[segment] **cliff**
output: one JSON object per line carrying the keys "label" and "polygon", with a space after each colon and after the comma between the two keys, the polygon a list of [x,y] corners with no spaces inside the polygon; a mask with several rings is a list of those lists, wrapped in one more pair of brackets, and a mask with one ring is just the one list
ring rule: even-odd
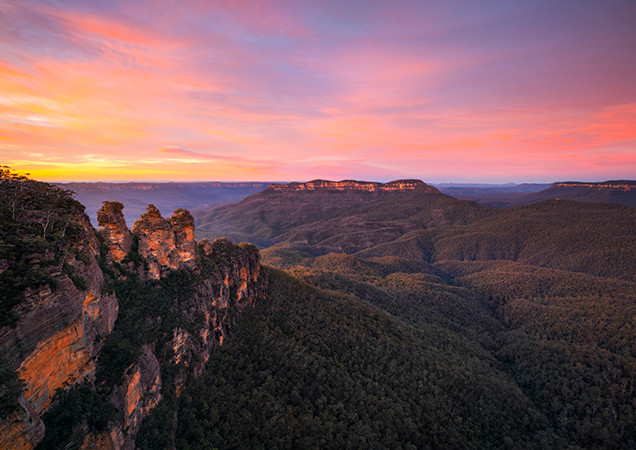
{"label": "cliff", "polygon": [[587,188],[601,190],[611,190],[627,192],[629,191],[636,190],[636,181],[630,180],[609,180],[611,181],[599,182],[557,182],[552,185],[553,188]]}
{"label": "cliff", "polygon": [[378,192],[391,192],[412,191],[416,190],[428,193],[440,193],[437,189],[424,183],[420,180],[407,179],[409,180],[398,180],[385,183],[372,182],[349,180],[336,181],[320,180],[315,180],[304,183],[300,183],[294,182],[286,184],[271,184],[267,190],[272,191],[286,192],[309,191],[355,191]]}
{"label": "cliff", "polygon": [[[88,434],[84,442],[84,448],[112,448],[135,449],[135,437],[146,419],[166,396],[170,402],[177,398],[187,380],[202,373],[214,347],[222,345],[243,312],[266,296],[266,282],[261,274],[259,251],[251,244],[236,245],[224,238],[212,242],[204,240],[195,245],[185,262],[193,267],[184,272],[162,272],[162,278],[141,283],[139,287],[145,290],[148,298],[156,301],[154,305],[142,304],[124,307],[120,332],[122,336],[152,332],[147,340],[139,340],[135,344],[141,346],[139,357],[123,370],[122,380],[112,388],[110,399],[116,410],[116,420],[111,421],[107,429],[99,433]],[[137,307],[147,316],[145,324],[136,320],[128,322],[127,316],[139,317]],[[136,284],[132,279],[121,283],[125,290]],[[163,423],[158,426],[173,430],[177,424]],[[186,211],[177,213],[177,217],[190,217]],[[130,305],[132,298],[122,297],[122,302]],[[181,229],[173,222],[173,229]],[[177,241],[176,248],[183,248]],[[150,262],[156,261],[150,254]]]}
{"label": "cliff", "polygon": [[[11,293],[8,311],[1,310],[0,347],[2,359],[25,383],[11,416],[0,417],[0,448],[32,448],[43,440],[43,448],[54,448],[69,440],[85,448],[134,448],[136,435],[146,418],[161,402],[167,393],[174,399],[188,379],[201,373],[214,346],[221,344],[242,312],[265,295],[265,281],[261,275],[258,250],[250,245],[238,246],[226,240],[195,242],[193,218],[187,210],[179,209],[166,221],[152,204],[130,232],[125,223],[122,203],[105,201],[98,214],[101,230],[94,229],[78,203],[73,201],[74,209],[56,208],[51,228],[32,221],[33,215],[24,215],[22,234],[2,236],[16,241],[14,254],[2,255],[0,273],[2,283],[22,277]],[[92,392],[92,399],[104,398],[109,407],[95,413],[106,422],[100,425],[88,411],[78,412],[69,395],[56,396],[56,391],[72,392],[79,386]],[[67,414],[73,430],[61,429],[55,418]],[[40,183],[36,187],[46,193],[49,188]],[[34,247],[33,242],[39,243],[38,251],[26,252]],[[11,224],[16,221],[7,215],[2,218]]]}
{"label": "cliff", "polygon": [[615,203],[633,207],[636,206],[636,181],[632,180],[610,180],[601,182],[579,182],[571,181],[554,183],[551,187],[542,191],[518,197],[515,201],[510,203],[510,206],[523,205],[551,199],[572,200],[580,202],[601,203]]}
{"label": "cliff", "polygon": [[[20,400],[21,410],[0,424],[0,448],[32,448],[43,436],[44,427],[39,417],[48,407],[57,389],[66,387],[84,379],[90,378],[94,372],[94,360],[100,349],[103,340],[113,329],[118,313],[118,303],[113,295],[104,293],[104,277],[97,263],[100,245],[94,230],[85,216],[77,214],[74,218],[80,227],[74,238],[55,251],[25,255],[29,266],[38,266],[50,279],[51,283],[35,288],[27,288],[23,293],[21,300],[12,310],[16,318],[14,326],[8,325],[0,328],[0,351],[24,382],[24,390]],[[14,266],[21,261],[13,261]]]}

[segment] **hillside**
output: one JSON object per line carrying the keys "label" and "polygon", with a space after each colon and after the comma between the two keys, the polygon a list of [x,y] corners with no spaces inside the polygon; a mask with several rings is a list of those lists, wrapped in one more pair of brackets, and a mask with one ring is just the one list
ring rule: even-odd
{"label": "hillside", "polygon": [[529,205],[497,210],[491,215],[464,227],[452,227],[436,230],[431,238],[434,242],[433,260],[511,260],[540,266],[570,270],[595,275],[616,277],[636,281],[636,208],[612,204],[598,204],[558,200],[549,200]]}
{"label": "hillside", "polygon": [[494,209],[483,207],[473,202],[456,200],[422,183],[420,188],[387,192],[371,192],[350,188],[337,191],[323,188],[283,190],[271,188],[233,204],[195,212],[199,236],[211,238],[227,235],[234,239],[253,242],[262,247],[272,247],[269,254],[278,253],[280,259],[298,260],[332,252],[344,252],[362,257],[405,256],[430,262],[446,260],[483,260],[504,259],[542,266],[579,271],[597,275],[636,280],[636,209],[614,204],[601,204],[554,200],[513,208]]}
{"label": "hillside", "polygon": [[246,240],[263,247],[283,242],[305,245],[324,251],[355,251],[372,246],[378,242],[394,240],[411,231],[434,226],[469,222],[484,215],[485,209],[474,203],[457,200],[418,180],[400,180],[387,184],[349,181],[337,182],[327,182],[317,180],[309,183],[271,186],[264,191],[253,195],[234,205],[225,205],[214,208],[195,210],[198,236],[208,238],[227,236],[234,240]]}
{"label": "hillside", "polygon": [[275,270],[270,276],[270,297],[242,321],[230,342],[214,355],[205,373],[186,390],[179,412],[178,441],[184,446],[230,448],[234,446],[257,447],[263,443],[272,448],[385,448],[395,446],[410,448],[494,448],[514,442],[523,447],[559,446],[560,441],[554,434],[547,420],[497,366],[496,361],[484,351],[456,333],[434,326],[410,327],[354,296],[313,288]]}
{"label": "hillside", "polygon": [[[434,264],[393,257],[363,259],[342,253],[314,257],[308,256],[288,269],[291,274],[332,293],[345,293],[384,310],[411,327],[422,330],[438,329],[462,338],[464,351],[483,351],[495,359],[499,368],[514,381],[533,404],[548,420],[551,430],[562,440],[558,447],[571,445],[586,448],[629,448],[636,437],[633,432],[636,415],[631,388],[636,371],[635,351],[636,333],[632,325],[636,319],[636,285],[632,282],[505,261],[448,261]],[[264,260],[270,261],[277,248],[263,250]],[[435,342],[436,338],[429,336],[429,342]]]}
{"label": "hillside", "polygon": [[507,206],[523,205],[549,199],[560,199],[599,203],[615,203],[633,207],[636,206],[636,181],[632,180],[610,180],[602,182],[561,182],[555,183],[547,189],[534,193],[518,197],[510,201]]}
{"label": "hillside", "polygon": [[[274,244],[262,251],[264,261],[335,295],[347,294],[387,312],[416,330],[442,329],[451,332],[470,348],[487,352],[549,422],[545,431],[553,440],[549,447],[622,448],[633,446],[636,420],[633,385],[636,372],[633,324],[636,320],[636,275],[636,209],[619,205],[552,200],[515,208],[495,209],[473,207],[477,214],[441,224],[408,218],[409,204],[418,204],[416,212],[455,207],[457,201],[435,195],[412,196],[407,192],[395,193],[391,200],[365,199],[353,190],[348,195],[349,208],[337,214],[309,208],[309,216],[304,224],[299,190],[297,199],[284,192],[270,193],[268,199],[258,194],[243,202],[257,201],[260,212],[283,205],[300,225],[288,225],[277,235],[269,228]],[[225,207],[223,221],[261,231],[268,223],[257,215],[242,217],[242,204]],[[373,233],[385,223],[392,224],[397,216],[412,226],[396,237]],[[351,230],[341,225],[344,219],[356,224],[356,232],[369,237],[365,242],[356,241]],[[327,236],[330,242],[343,242],[335,254],[322,237]]]}

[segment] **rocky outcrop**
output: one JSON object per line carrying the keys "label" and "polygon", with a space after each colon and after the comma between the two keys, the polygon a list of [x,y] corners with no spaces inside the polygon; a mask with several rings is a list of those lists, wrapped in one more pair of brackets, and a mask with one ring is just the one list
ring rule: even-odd
{"label": "rocky outcrop", "polygon": [[351,180],[333,181],[323,180],[315,180],[304,183],[293,182],[288,184],[271,184],[267,189],[271,191],[315,191],[319,190],[328,191],[355,191],[378,192],[389,192],[412,191],[416,190],[429,193],[440,193],[437,189],[424,183],[420,180],[408,179],[410,180],[398,180],[385,183],[371,182]]}
{"label": "rocky outcrop", "polygon": [[146,263],[148,275],[150,279],[159,279],[164,274],[179,268],[179,255],[176,249],[174,234],[171,229],[170,223],[162,217],[159,211],[153,204],[148,205],[147,212],[142,215],[140,219],[136,221],[133,227],[133,233],[138,237],[138,249],[139,255],[143,258]]}
{"label": "rocky outcrop", "polygon": [[136,363],[126,370],[124,382],[114,390],[111,400],[117,409],[117,422],[120,428],[115,428],[110,432],[115,448],[128,449],[134,449],[134,439],[143,420],[149,413],[161,400],[161,375],[159,362],[149,346],[144,346],[141,354]]}
{"label": "rocky outcrop", "polygon": [[109,252],[110,256],[114,262],[121,262],[130,251],[132,246],[132,236],[126,224],[123,212],[124,205],[118,202],[110,201],[104,201],[101,209],[97,211],[97,217],[98,223],[102,228],[99,232],[105,240],[109,247]]}
{"label": "rocky outcrop", "polygon": [[0,425],[0,448],[5,449],[31,449],[44,438],[45,432],[44,425],[30,403],[22,395],[19,399],[21,410],[9,418]]}
{"label": "rocky outcrop", "polygon": [[158,405],[162,398],[161,390],[162,385],[160,365],[150,346],[144,346],[138,360],[126,369],[122,383],[113,389],[110,398],[116,409],[116,418],[110,424],[108,429],[100,433],[86,433],[81,449],[131,450],[135,448],[135,437],[144,418]]}
{"label": "rocky outcrop", "polygon": [[179,257],[179,261],[180,267],[193,268],[196,262],[196,242],[194,236],[194,219],[190,212],[184,209],[177,209],[168,220],[175,238],[175,244]]}
{"label": "rocky outcrop", "polygon": [[[174,304],[170,314],[181,314],[180,327],[162,328],[156,344],[142,346],[139,358],[124,371],[121,382],[111,387],[110,400],[116,410],[116,418],[109,423],[106,431],[94,434],[83,421],[75,431],[84,438],[83,448],[132,449],[142,422],[162,399],[162,367],[176,366],[176,372],[171,369],[170,386],[179,395],[186,379],[201,374],[215,346],[221,345],[243,312],[265,296],[266,285],[262,276],[258,250],[251,244],[236,245],[225,239],[197,243],[194,239],[194,221],[188,210],[178,209],[167,221],[152,204],[129,232],[119,202],[105,202],[99,213],[102,237],[108,246],[106,261],[112,269],[110,276],[134,277],[135,272],[141,275],[141,279],[159,279],[176,269],[189,269],[193,285],[184,286],[190,293]],[[46,433],[40,415],[49,408],[56,390],[84,381],[101,383],[95,376],[97,356],[104,340],[113,330],[118,313],[118,299],[105,291],[104,273],[97,262],[101,244],[87,217],[80,219],[83,231],[58,261],[51,252],[24,256],[30,263],[46,265],[56,287],[45,286],[27,291],[15,310],[18,320],[14,327],[6,326],[0,330],[0,349],[5,359],[25,382],[20,411],[0,423],[0,448],[33,448]],[[128,254],[131,259],[123,266],[113,265],[122,262]],[[160,325],[163,318],[158,316],[151,319]],[[136,238],[138,242],[138,256],[133,243]]]}
{"label": "rocky outcrop", "polygon": [[183,209],[177,209],[168,221],[162,217],[159,211],[154,205],[149,204],[146,213],[142,215],[140,219],[136,221],[133,227],[133,233],[138,239],[138,252],[146,263],[148,278],[156,280],[173,270],[181,268],[193,268],[196,263],[196,243],[194,237],[194,220],[189,212]]}
{"label": "rocky outcrop", "polygon": [[14,310],[18,320],[15,327],[6,326],[0,330],[0,350],[8,362],[14,367],[25,384],[22,402],[22,411],[0,425],[0,448],[11,448],[5,440],[16,435],[15,430],[23,428],[14,444],[15,448],[31,448],[42,438],[39,416],[48,407],[56,390],[94,376],[94,359],[101,347],[102,340],[112,331],[118,312],[118,305],[115,296],[103,292],[104,278],[95,258],[98,254],[99,242],[93,229],[85,216],[78,219],[84,229],[76,240],[77,244],[66,249],[62,262],[53,265],[53,254],[32,255],[31,259],[47,265],[47,271],[56,284],[55,290],[48,286],[27,290],[22,301]]}

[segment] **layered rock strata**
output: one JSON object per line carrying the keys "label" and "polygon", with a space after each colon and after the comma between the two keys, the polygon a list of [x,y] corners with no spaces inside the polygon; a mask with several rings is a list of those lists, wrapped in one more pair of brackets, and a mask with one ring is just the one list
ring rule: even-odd
{"label": "layered rock strata", "polygon": [[271,191],[316,191],[320,190],[329,191],[355,191],[378,192],[394,192],[418,190],[423,192],[434,193],[440,193],[437,189],[428,185],[420,180],[409,179],[405,180],[397,180],[386,183],[371,182],[351,180],[334,181],[322,180],[314,180],[304,183],[300,183],[294,182],[286,184],[271,184],[267,189]]}
{"label": "layered rock strata", "polygon": [[[50,265],[47,270],[57,286],[53,291],[49,286],[27,291],[24,299],[14,310],[18,318],[15,327],[6,326],[0,330],[0,353],[17,371],[24,383],[24,391],[20,403],[23,410],[0,424],[0,448],[32,448],[42,439],[44,427],[39,417],[49,405],[57,389],[67,387],[94,374],[94,359],[101,347],[101,342],[113,329],[118,311],[118,303],[114,296],[103,292],[104,278],[95,258],[99,253],[99,241],[87,218],[82,216],[79,221],[83,228],[75,246],[68,249],[59,265]],[[64,265],[72,271],[76,280],[84,279],[85,289],[79,288],[62,269]],[[44,254],[31,258],[41,264],[51,260],[53,255]]]}

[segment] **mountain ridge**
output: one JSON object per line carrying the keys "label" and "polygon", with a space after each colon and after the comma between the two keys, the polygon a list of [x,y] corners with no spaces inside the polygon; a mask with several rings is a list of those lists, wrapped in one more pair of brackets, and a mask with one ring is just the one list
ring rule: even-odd
{"label": "mountain ridge", "polygon": [[317,179],[302,183],[294,182],[283,184],[272,184],[268,186],[267,190],[278,191],[314,191],[318,190],[339,191],[356,191],[379,192],[389,192],[418,190],[423,192],[434,193],[439,193],[438,189],[423,182],[417,179],[401,179],[385,183],[353,180],[348,180],[334,181]]}

